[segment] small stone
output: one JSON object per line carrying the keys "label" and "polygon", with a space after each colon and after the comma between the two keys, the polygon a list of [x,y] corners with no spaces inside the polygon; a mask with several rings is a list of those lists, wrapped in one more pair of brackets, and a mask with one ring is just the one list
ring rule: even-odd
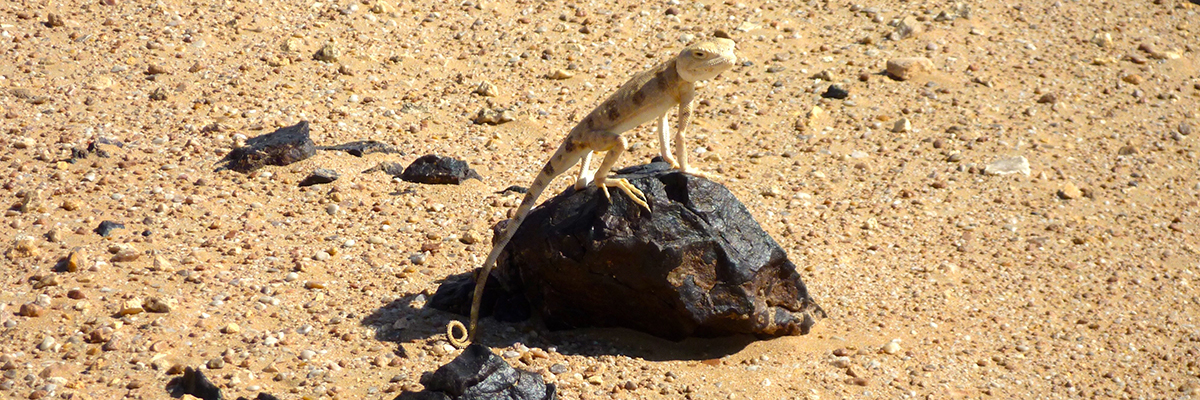
{"label": "small stone", "polygon": [[886,71],[890,77],[896,80],[903,81],[909,80],[921,75],[928,74],[935,70],[934,65],[930,59],[923,57],[909,57],[907,58],[899,58],[888,60],[886,66]]}
{"label": "small stone", "polygon": [[1079,198],[1083,196],[1082,191],[1073,183],[1069,182],[1065,184],[1061,189],[1057,191],[1057,196],[1061,199],[1066,200],[1070,200]]}
{"label": "small stone", "polygon": [[227,334],[235,334],[240,332],[241,330],[240,326],[235,323],[231,322],[221,328],[220,332]]}
{"label": "small stone", "polygon": [[895,39],[902,40],[924,32],[924,27],[914,16],[907,16],[896,25],[895,34]]}
{"label": "small stone", "polygon": [[62,17],[53,13],[47,14],[47,19],[44,23],[45,27],[53,28],[65,26],[65,22]]}
{"label": "small stone", "polygon": [[19,149],[26,149],[34,147],[36,145],[36,141],[34,139],[27,137],[23,137],[13,141],[13,147]]}
{"label": "small stone", "polygon": [[[119,244],[114,246],[116,250],[112,260],[114,262],[128,262],[135,261],[140,258],[141,252],[140,252],[130,244]],[[110,252],[112,252],[114,248],[110,248]]]}
{"label": "small stone", "polygon": [[152,64],[148,66],[146,73],[148,75],[155,75],[168,73],[167,68],[158,64]]}
{"label": "small stone", "polygon": [[299,359],[303,361],[307,361],[312,359],[316,356],[316,352],[311,350],[302,350],[299,355]]}
{"label": "small stone", "polygon": [[882,347],[881,351],[887,354],[892,355],[898,353],[901,349],[898,340],[892,340],[887,343]]}
{"label": "small stone", "polygon": [[52,349],[55,345],[55,341],[53,337],[48,336],[43,338],[41,342],[37,345],[38,350],[45,351]]}
{"label": "small stone", "polygon": [[14,240],[13,248],[9,250],[6,254],[10,259],[34,257],[40,254],[40,250],[38,249],[37,240],[32,236],[21,234],[19,234]]}
{"label": "small stone", "polygon": [[310,289],[325,289],[325,286],[326,287],[324,283],[319,281],[307,281],[305,284],[305,288]]}
{"label": "small stone", "polygon": [[1022,156],[1016,156],[997,160],[986,166],[984,172],[989,175],[1006,175],[1016,173],[1020,173],[1027,176],[1032,172],[1028,160]]}
{"label": "small stone", "polygon": [[821,97],[825,98],[841,100],[847,99],[849,95],[849,91],[836,84],[834,84],[829,86],[825,92],[821,94]]}
{"label": "small stone", "polygon": [[224,367],[225,363],[224,359],[222,357],[218,357],[210,360],[206,363],[207,368],[213,370],[220,369]]}
{"label": "small stone", "polygon": [[891,131],[897,133],[909,132],[912,130],[912,126],[911,121],[907,118],[901,118],[894,123]]}
{"label": "small stone", "polygon": [[326,206],[325,210],[327,214],[332,215],[336,215],[340,209],[340,206],[337,204],[330,204]]}
{"label": "small stone", "polygon": [[156,297],[149,297],[143,304],[143,308],[147,311],[157,313],[170,313],[174,301],[171,299],[164,299]]}
{"label": "small stone", "polygon": [[111,221],[105,220],[100,223],[98,227],[93,231],[103,237],[108,237],[113,230],[118,229],[124,229],[125,227],[123,224]]}
{"label": "small stone", "polygon": [[1132,84],[1137,85],[1143,82],[1144,78],[1137,74],[1128,74],[1121,78],[1124,82]]}
{"label": "small stone", "polygon": [[387,243],[385,239],[379,236],[375,235],[368,237],[367,242],[374,245],[380,245],[385,244]]}
{"label": "small stone", "polygon": [[158,271],[166,271],[172,268],[171,264],[165,257],[161,256],[156,256],[153,260],[152,264],[153,270]]}
{"label": "small stone", "polygon": [[1109,48],[1113,46],[1113,40],[1111,34],[1104,32],[1098,32],[1091,38],[1091,42],[1096,45],[1105,48]]}
{"label": "small stone", "polygon": [[1192,125],[1186,122],[1184,122],[1179,125],[1177,129],[1178,133],[1184,136],[1188,136],[1192,134],[1193,130]]}
{"label": "small stone", "polygon": [[340,51],[334,43],[328,43],[323,46],[314,54],[313,58],[318,61],[329,62],[337,62],[340,56]]}
{"label": "small stone", "polygon": [[1139,153],[1138,149],[1134,146],[1130,145],[1126,145],[1118,149],[1118,155],[1122,156],[1126,156],[1135,155]]}
{"label": "small stone", "polygon": [[372,13],[379,14],[386,14],[392,12],[392,6],[386,2],[382,1],[376,3],[369,9]]}
{"label": "small stone", "polygon": [[498,90],[496,86],[491,83],[487,81],[482,81],[476,88],[473,92],[475,94],[487,97],[494,97],[498,96]]}
{"label": "small stone", "polygon": [[329,260],[331,256],[328,252],[324,251],[319,251],[314,255],[314,259],[318,261],[324,261]]}
{"label": "small stone", "polygon": [[482,241],[478,234],[473,231],[465,231],[459,239],[460,242],[469,245],[478,243]]}
{"label": "small stone", "polygon": [[50,274],[52,275],[47,275],[36,281],[33,286],[34,289],[40,289],[48,287],[57,286],[60,284],[59,280],[57,275]]}
{"label": "small stone", "polygon": [[67,199],[62,202],[61,208],[67,211],[74,211],[79,209],[83,206],[80,201],[75,199]]}
{"label": "small stone", "polygon": [[339,174],[333,170],[322,168],[320,168],[315,170],[307,177],[299,183],[300,188],[320,184],[325,184],[333,182],[339,178]]}
{"label": "small stone", "polygon": [[568,372],[568,367],[564,364],[560,363],[556,363],[550,366],[549,371],[554,374],[562,374]]}
{"label": "small stone", "polygon": [[575,74],[564,69],[555,69],[546,75],[547,79],[558,80],[564,80],[572,78]]}
{"label": "small stone", "polygon": [[67,296],[68,298],[78,300],[87,298],[86,297],[86,295],[82,290],[78,289],[73,289],[69,291],[68,290]]}
{"label": "small stone", "polygon": [[139,314],[145,311],[143,307],[143,300],[135,298],[124,302],[122,307],[119,313],[121,315],[134,315]]}
{"label": "small stone", "polygon": [[1058,98],[1056,94],[1052,93],[1046,93],[1038,98],[1037,103],[1042,104],[1052,104],[1057,102]]}
{"label": "small stone", "polygon": [[665,15],[671,16],[672,15],[679,15],[680,13],[679,9],[675,7],[668,7],[666,11],[665,10]]}

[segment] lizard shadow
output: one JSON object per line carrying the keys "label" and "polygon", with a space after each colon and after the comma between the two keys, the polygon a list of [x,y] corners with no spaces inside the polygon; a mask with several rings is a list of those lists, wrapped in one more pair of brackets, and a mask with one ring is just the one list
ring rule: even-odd
{"label": "lizard shadow", "polygon": [[[481,344],[495,348],[509,347],[517,343],[547,349],[552,347],[562,354],[595,357],[606,355],[617,355],[653,361],[704,360],[719,358],[737,353],[758,339],[750,335],[709,338],[692,337],[679,341],[673,341],[625,328],[585,328],[562,330],[548,330],[537,315],[532,315],[528,320],[516,322],[500,322],[493,318],[480,318],[479,328],[484,333],[477,341]],[[406,351],[401,344],[446,339],[446,326],[452,320],[467,321],[467,316],[435,309],[426,305],[426,295],[413,293],[402,296],[371,312],[360,321],[361,326],[373,328],[375,340],[397,343],[397,353]]]}

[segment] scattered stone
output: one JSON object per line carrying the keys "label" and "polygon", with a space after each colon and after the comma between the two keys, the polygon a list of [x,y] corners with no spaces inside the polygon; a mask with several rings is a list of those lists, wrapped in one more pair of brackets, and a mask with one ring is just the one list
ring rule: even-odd
{"label": "scattered stone", "polygon": [[1137,147],[1130,145],[1126,145],[1118,149],[1118,155],[1122,156],[1126,156],[1135,155],[1139,153]]}
{"label": "scattered stone", "polygon": [[367,154],[377,153],[394,154],[405,154],[393,147],[381,142],[373,140],[366,140],[364,141],[356,141],[334,146],[318,146],[317,149],[322,150],[343,151],[351,155],[358,157],[362,157]]}
{"label": "scattered stone", "polygon": [[6,256],[10,259],[25,258],[34,257],[40,254],[36,238],[32,236],[23,234],[18,234],[14,240],[12,248],[6,252]]}
{"label": "scattered stone", "polygon": [[924,32],[924,25],[911,15],[901,20],[896,26],[893,38],[895,40],[901,40],[909,38]]}
{"label": "scattered stone", "polygon": [[152,262],[152,269],[156,271],[163,271],[170,270],[172,267],[171,263],[163,256],[155,256]]}
{"label": "scattered stone", "polygon": [[898,338],[890,341],[884,345],[881,349],[882,352],[891,355],[898,353],[901,349]]}
{"label": "scattered stone", "polygon": [[552,400],[557,398],[555,385],[545,383],[539,374],[513,368],[488,348],[478,344],[471,344],[453,360],[435,371],[423,373],[420,382],[424,387],[424,392],[403,391],[395,400],[442,399],[473,400],[496,399],[523,400]]}
{"label": "scattered stone", "polygon": [[339,178],[339,174],[333,170],[320,168],[313,171],[309,176],[302,180],[299,184],[300,187],[305,187],[320,184],[325,184],[333,182]]}
{"label": "scattered stone", "polygon": [[564,80],[572,78],[575,74],[564,69],[555,69],[546,75],[547,79],[558,80]]}
{"label": "scattered stone", "polygon": [[405,168],[400,177],[403,181],[426,184],[459,184],[470,179],[483,179],[475,170],[469,168],[468,164],[464,161],[453,158],[429,154],[419,158]]}
{"label": "scattered stone", "polygon": [[[530,213],[500,257],[491,280],[506,279],[500,284],[487,284],[481,315],[496,313],[498,320],[537,312],[550,329],[590,327],[625,327],[676,341],[700,333],[708,337],[747,334],[763,337],[804,334],[825,314],[809,295],[793,263],[726,187],[708,180],[680,173],[662,162],[620,170],[616,173],[640,189],[653,209],[652,217],[624,196],[613,196],[610,203],[595,186],[578,192],[572,189],[547,201]],[[430,299],[430,307],[462,314],[469,312],[474,285],[470,272],[447,280]]]}
{"label": "scattered stone", "polygon": [[984,172],[989,175],[1006,175],[1016,173],[1020,173],[1027,176],[1030,175],[1031,171],[1028,160],[1022,156],[1011,157],[999,159],[989,164],[985,167]]}
{"label": "scattered stone", "polygon": [[1140,75],[1131,73],[1132,74],[1125,75],[1121,78],[1124,82],[1132,84],[1137,85],[1143,82],[1145,80]]}
{"label": "scattered stone", "polygon": [[119,314],[123,316],[126,315],[134,315],[139,314],[145,311],[143,307],[143,301],[140,299],[134,298],[136,299],[131,299],[124,302]]}
{"label": "scattered stone", "polygon": [[222,357],[218,357],[210,360],[206,363],[206,367],[211,370],[223,369],[225,362]]}
{"label": "scattered stone", "polygon": [[115,255],[110,259],[114,262],[128,262],[135,261],[140,258],[141,252],[130,244],[118,244],[110,247],[110,251]]}
{"label": "scattered stone", "polygon": [[1193,130],[1192,125],[1187,122],[1183,122],[1179,124],[1177,129],[1178,133],[1184,136],[1188,136],[1192,134]]}
{"label": "scattered stone", "polygon": [[22,214],[27,214],[32,213],[43,212],[46,210],[45,203],[45,197],[42,190],[37,190],[26,193],[22,200],[19,210]]}
{"label": "scattered stone", "polygon": [[47,14],[47,19],[44,23],[45,27],[53,28],[65,26],[65,22],[63,18],[59,15],[52,13]]}
{"label": "scattered stone", "polygon": [[334,43],[328,43],[323,46],[314,54],[313,58],[318,61],[333,63],[338,61],[340,55],[340,51]]}
{"label": "scattered stone", "polygon": [[849,95],[849,91],[836,84],[834,84],[829,86],[825,92],[821,94],[821,97],[825,98],[841,100],[847,99]]}
{"label": "scattered stone", "polygon": [[18,312],[18,316],[35,317],[39,317],[45,314],[45,308],[34,303],[23,303]]}
{"label": "scattered stone", "polygon": [[220,332],[227,334],[235,334],[240,332],[241,330],[240,326],[236,323],[231,322],[221,328]]}
{"label": "scattered stone", "polygon": [[83,206],[80,201],[75,199],[67,199],[62,202],[61,208],[67,211],[74,211],[79,209]]}
{"label": "scattered stone", "polygon": [[316,352],[311,350],[302,350],[299,355],[299,359],[303,361],[307,361],[310,360],[316,356]]}
{"label": "scattered stone", "polygon": [[227,162],[225,168],[247,173],[267,165],[285,166],[308,158],[315,154],[316,148],[309,134],[309,125],[306,120],[292,126],[281,128],[272,133],[255,137],[246,141],[246,146],[237,148],[227,154],[223,161]]}
{"label": "scattered stone", "polygon": [[189,395],[194,396],[202,400],[222,400],[223,398],[219,388],[206,378],[202,372],[191,367],[186,367],[183,372],[183,376],[175,378],[168,382],[167,388],[173,397],[181,398],[185,395]]}
{"label": "scattered stone", "polygon": [[164,299],[156,297],[149,297],[143,304],[143,308],[147,311],[155,313],[169,313],[171,310],[174,303],[173,299]]}
{"label": "scattered stone", "polygon": [[814,105],[807,114],[801,125],[798,120],[797,130],[813,134],[820,132],[825,113],[823,109],[818,105]]}
{"label": "scattered stone", "polygon": [[42,289],[47,287],[58,286],[60,283],[57,275],[52,274],[46,275],[35,281],[33,285],[33,289]]}
{"label": "scattered stone", "polygon": [[909,132],[912,130],[912,126],[911,121],[907,118],[901,118],[894,123],[891,131],[897,133]]}
{"label": "scattered stone", "polygon": [[156,64],[152,64],[147,67],[146,75],[153,75],[164,74],[168,73],[168,69],[162,65]]}
{"label": "scattered stone", "polygon": [[13,141],[13,147],[17,149],[26,149],[34,147],[36,145],[36,141],[34,139],[27,137],[23,137]]}
{"label": "scattered stone", "polygon": [[1037,103],[1042,104],[1055,104],[1058,100],[1058,96],[1054,93],[1045,93],[1037,99]]}
{"label": "scattered stone", "polygon": [[496,86],[491,83],[487,81],[482,81],[476,88],[473,92],[475,94],[487,97],[495,97],[499,95],[498,90]]}
{"label": "scattered stone", "polygon": [[98,227],[93,231],[103,237],[108,237],[113,230],[118,229],[123,229],[126,227],[121,223],[105,220],[100,223]]}
{"label": "scattered stone", "polygon": [[906,58],[898,58],[888,60],[886,66],[886,73],[892,78],[899,81],[906,81],[922,75],[932,73],[935,69],[934,65],[931,60],[925,57],[910,57]]}
{"label": "scattered stone", "polygon": [[510,110],[504,109],[494,109],[482,108],[476,115],[472,121],[477,124],[497,125],[515,120],[515,118]]}
{"label": "scattered stone", "polygon": [[1082,197],[1083,195],[1082,191],[1073,183],[1067,182],[1061,189],[1057,191],[1057,195],[1060,199],[1069,200],[1076,199]]}
{"label": "scattered stone", "polygon": [[1111,34],[1104,32],[1098,32],[1091,38],[1091,42],[1096,45],[1103,48],[1111,48],[1113,45],[1113,40]]}

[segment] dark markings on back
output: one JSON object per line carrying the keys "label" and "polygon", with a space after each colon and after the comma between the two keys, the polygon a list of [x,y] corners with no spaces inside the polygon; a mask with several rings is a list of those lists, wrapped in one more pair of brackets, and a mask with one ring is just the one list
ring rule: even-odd
{"label": "dark markings on back", "polygon": [[655,79],[657,86],[660,91],[666,91],[668,86],[667,69],[662,69],[657,72],[654,79]]}
{"label": "dark markings on back", "polygon": [[[577,145],[574,140],[569,139],[565,141],[564,146],[565,151],[568,153],[574,152],[577,146]],[[589,124],[589,130],[591,127],[589,122]],[[590,118],[587,119],[590,121]]]}
{"label": "dark markings on back", "polygon": [[644,102],[647,96],[643,91],[644,87],[643,89],[636,91],[632,96],[632,102],[637,106],[641,106]]}
{"label": "dark markings on back", "polygon": [[594,118],[590,115],[584,118],[583,124],[587,127],[588,131],[596,129],[595,128],[596,123],[595,118]]}
{"label": "dark markings on back", "polygon": [[553,163],[547,162],[549,163],[546,163],[542,171],[544,174],[549,175],[553,175],[555,172],[554,168],[552,164]]}
{"label": "dark markings on back", "polygon": [[616,121],[622,116],[615,103],[606,110],[607,118],[611,121]]}

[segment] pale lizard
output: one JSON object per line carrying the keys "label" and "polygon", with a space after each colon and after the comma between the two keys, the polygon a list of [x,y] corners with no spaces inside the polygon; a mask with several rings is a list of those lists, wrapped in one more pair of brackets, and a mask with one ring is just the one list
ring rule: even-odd
{"label": "pale lizard", "polygon": [[[580,191],[593,181],[611,202],[607,187],[617,187],[640,206],[649,210],[644,194],[625,179],[609,179],[608,174],[628,144],[622,133],[657,118],[662,157],[673,167],[687,173],[703,176],[706,175],[689,167],[684,134],[692,116],[698,83],[712,79],[722,72],[731,69],[736,62],[735,44],[731,39],[718,38],[686,47],[672,59],[634,76],[575,126],[529,187],[514,216],[505,228],[502,237],[495,244],[477,276],[470,316],[470,328],[464,338],[454,336],[454,328],[465,329],[459,321],[452,321],[448,328],[448,337],[455,346],[462,347],[474,340],[484,285],[501,252],[508,244],[544,189],[558,176],[582,160],[580,172],[574,186]],[[677,126],[675,134],[675,154],[671,155],[668,125],[668,111],[678,105]],[[590,178],[588,172],[593,152],[607,151],[600,166]]]}

